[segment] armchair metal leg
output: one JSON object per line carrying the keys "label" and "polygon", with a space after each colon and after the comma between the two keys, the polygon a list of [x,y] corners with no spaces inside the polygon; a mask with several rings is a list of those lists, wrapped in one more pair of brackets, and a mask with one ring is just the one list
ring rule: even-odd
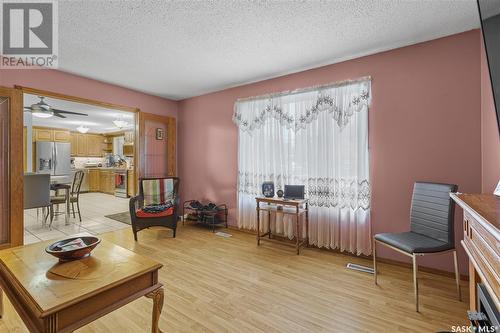
{"label": "armchair metal leg", "polygon": [[453,252],[454,261],[455,275],[456,285],[458,296],[459,301],[461,301],[461,297],[460,280],[460,275],[458,267],[457,253],[455,249]]}
{"label": "armchair metal leg", "polygon": [[373,239],[373,260],[374,278],[374,282],[376,286],[377,284],[377,271],[376,254],[376,241],[374,237]]}
{"label": "armchair metal leg", "polygon": [[416,308],[416,311],[419,312],[419,308],[418,289],[418,280],[417,275],[418,271],[417,260],[415,259],[418,257],[414,254],[412,255],[413,265],[413,272],[414,292]]}

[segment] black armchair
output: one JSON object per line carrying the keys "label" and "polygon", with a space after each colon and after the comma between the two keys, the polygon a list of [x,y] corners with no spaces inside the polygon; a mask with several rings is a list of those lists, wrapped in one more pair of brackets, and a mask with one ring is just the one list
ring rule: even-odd
{"label": "black armchair", "polygon": [[[137,196],[130,198],[129,205],[129,209],[131,217],[131,225],[135,241],[137,241],[137,232],[141,230],[154,226],[159,226],[168,228],[173,230],[173,237],[176,238],[176,230],[180,203],[180,199],[178,193],[180,179],[176,177],[166,177],[164,178],[142,178],[139,182],[139,193]],[[153,204],[160,204],[167,201],[172,201],[173,205],[172,207],[161,212],[155,213],[150,213],[143,211],[143,207]]]}

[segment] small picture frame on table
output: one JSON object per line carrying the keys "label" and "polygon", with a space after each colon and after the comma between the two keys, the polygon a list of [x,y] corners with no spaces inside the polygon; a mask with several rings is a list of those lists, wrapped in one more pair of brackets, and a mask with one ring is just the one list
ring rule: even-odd
{"label": "small picture frame on table", "polygon": [[161,128],[157,128],[156,131],[156,140],[163,140],[164,138],[164,130]]}

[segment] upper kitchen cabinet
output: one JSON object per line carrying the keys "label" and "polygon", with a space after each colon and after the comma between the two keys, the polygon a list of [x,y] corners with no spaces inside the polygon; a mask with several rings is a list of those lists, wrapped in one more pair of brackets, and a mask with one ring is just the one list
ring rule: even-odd
{"label": "upper kitchen cabinet", "polygon": [[90,134],[86,136],[87,142],[87,156],[96,157],[102,157],[103,153],[103,146],[104,138],[102,135],[94,134]]}
{"label": "upper kitchen cabinet", "polygon": [[73,132],[71,132],[70,135],[71,152],[71,156],[76,156],[78,155],[77,142],[77,134]]}
{"label": "upper kitchen cabinet", "polygon": [[68,130],[51,128],[37,127],[33,127],[33,141],[39,141],[62,142],[70,142],[70,131]]}
{"label": "upper kitchen cabinet", "polygon": [[92,157],[103,157],[103,151],[104,137],[99,134],[85,134],[73,132],[70,136],[70,142],[72,143],[71,152],[71,156]]}
{"label": "upper kitchen cabinet", "polygon": [[53,131],[52,129],[44,128],[35,128],[34,126],[33,131],[33,141],[53,141]]}
{"label": "upper kitchen cabinet", "polygon": [[86,156],[87,154],[87,142],[86,135],[84,134],[78,133],[77,135],[76,133],[77,143],[77,156]]}
{"label": "upper kitchen cabinet", "polygon": [[57,142],[70,142],[70,131],[68,130],[60,130],[54,129],[53,131],[54,141]]}

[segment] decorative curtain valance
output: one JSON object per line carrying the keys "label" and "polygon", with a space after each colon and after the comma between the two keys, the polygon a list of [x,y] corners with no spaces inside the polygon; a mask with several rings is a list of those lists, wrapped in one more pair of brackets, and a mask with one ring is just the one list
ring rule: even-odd
{"label": "decorative curtain valance", "polygon": [[297,131],[304,128],[308,124],[317,119],[320,113],[327,113],[333,118],[340,129],[345,127],[354,113],[366,110],[370,102],[371,91],[371,79],[368,77],[353,81],[346,81],[333,84],[293,91],[241,100],[237,101],[234,109],[233,120],[241,130],[250,132],[261,127],[270,118],[277,120],[281,126]]}
{"label": "decorative curtain valance", "polygon": [[[371,253],[370,228],[370,211],[371,197],[369,173],[368,128],[368,111],[371,93],[371,81],[369,77],[354,81],[349,81],[297,91],[283,93],[240,100],[236,103],[233,118],[238,127],[238,227],[255,231],[256,225],[255,195],[261,195],[261,186],[264,181],[273,181],[276,190],[283,189],[285,185],[304,185],[306,197],[309,201],[309,242],[320,247],[336,248],[358,254],[367,254]],[[262,231],[269,227],[276,233],[293,238],[297,232],[294,220],[278,212],[270,215],[264,213],[260,218]]]}

